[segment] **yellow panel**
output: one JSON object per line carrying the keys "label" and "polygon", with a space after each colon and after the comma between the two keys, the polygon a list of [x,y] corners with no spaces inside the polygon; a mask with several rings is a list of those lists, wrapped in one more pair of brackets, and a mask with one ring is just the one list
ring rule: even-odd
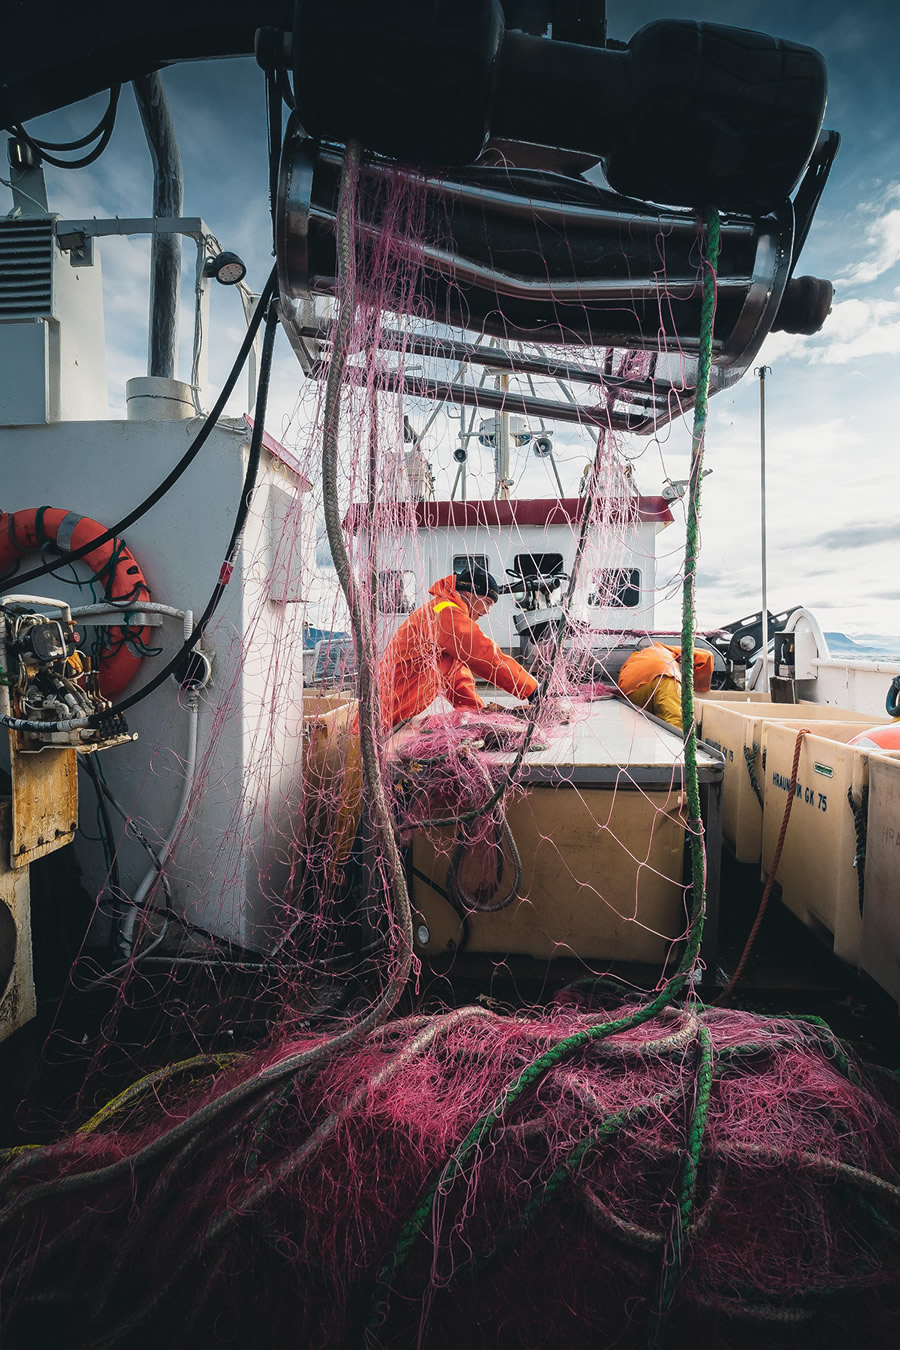
{"label": "yellow panel", "polygon": [[[859,722],[823,724],[803,739],[795,798],[777,877],[786,906],[810,926],[823,925],[833,936],[835,954],[854,966],[858,964],[861,933],[855,825],[847,794],[851,791],[857,804],[868,782],[869,752],[845,743],[860,732]],[[762,861],[763,874],[770,870],[783,817],[797,733],[804,725],[803,720],[790,723],[769,723],[764,726],[765,774]]]}
{"label": "yellow panel", "polygon": [[49,747],[36,751],[23,751],[18,748],[16,732],[10,731],[11,774],[13,791],[12,818],[11,865],[16,868],[23,867],[32,861],[52,852],[73,840],[78,817],[77,753],[74,749]]}
{"label": "yellow panel", "polygon": [[354,700],[349,692],[338,690],[312,687],[303,690],[303,718],[321,716]]}

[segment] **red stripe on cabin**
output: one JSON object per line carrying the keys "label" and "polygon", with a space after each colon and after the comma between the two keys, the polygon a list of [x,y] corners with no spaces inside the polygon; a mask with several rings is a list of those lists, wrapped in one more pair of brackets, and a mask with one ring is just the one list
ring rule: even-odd
{"label": "red stripe on cabin", "polygon": [[[420,528],[487,526],[492,527],[552,526],[579,523],[584,506],[584,498],[550,499],[454,501],[443,500],[396,504],[402,509],[406,507],[412,517],[410,524]],[[668,503],[662,496],[619,498],[613,506],[613,519],[667,525],[674,520]],[[344,521],[345,528],[355,531],[366,528],[369,522],[369,511],[364,503],[356,503],[349,508]],[[396,505],[391,512],[385,511],[384,527],[397,528]]]}

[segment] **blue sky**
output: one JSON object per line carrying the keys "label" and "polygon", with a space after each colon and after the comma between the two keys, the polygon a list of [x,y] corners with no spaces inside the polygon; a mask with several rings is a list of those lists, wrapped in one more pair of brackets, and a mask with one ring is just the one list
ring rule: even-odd
{"label": "blue sky", "polygon": [[[773,335],[760,356],[773,369],[768,384],[769,572],[772,609],[803,602],[818,611],[825,628],[860,633],[900,631],[898,426],[900,419],[900,113],[895,74],[900,64],[900,6],[885,0],[846,6],[833,0],[731,3],[609,0],[610,34],[624,39],[653,18],[688,17],[737,24],[811,44],[824,53],[831,78],[826,125],[842,132],[843,145],[798,270],[835,280],[837,303],[821,335],[809,340]],[[164,74],[186,168],[185,213],[202,215],[222,243],[246,258],[251,283],[260,287],[271,265],[262,76],[252,59],[178,66]],[[703,527],[703,551],[699,584],[701,623],[710,626],[749,611],[758,604],[759,548],[758,382],[750,377],[711,404]],[[145,215],[151,207],[151,165],[129,89],[124,90],[112,145],[98,164],[76,174],[47,169],[51,208],[65,215]],[[125,379],[145,371],[148,246],[142,241],[116,240],[102,243],[111,413],[122,413]],[[687,429],[677,425],[627,445],[642,492],[657,492],[665,478],[686,476]],[[301,373],[282,336],[273,385],[271,430],[290,446],[304,446],[305,428],[296,408]],[[210,375],[214,388],[222,378],[244,331],[243,313],[235,293],[214,286]],[[105,101],[99,97],[35,122],[36,133],[58,140],[79,134],[95,121]],[[660,587],[677,574],[684,531],[677,524],[660,536]],[[523,488],[550,496],[546,467],[523,459]],[[587,453],[587,442],[564,455],[564,482],[574,484]],[[181,378],[189,373],[188,313],[182,326]],[[432,447],[439,465],[449,464],[449,436]],[[247,397],[242,383],[228,411],[243,412]],[[664,601],[660,616],[671,620],[678,606]],[[442,471],[439,482],[446,495],[450,479]],[[0,186],[0,211],[10,193]]]}

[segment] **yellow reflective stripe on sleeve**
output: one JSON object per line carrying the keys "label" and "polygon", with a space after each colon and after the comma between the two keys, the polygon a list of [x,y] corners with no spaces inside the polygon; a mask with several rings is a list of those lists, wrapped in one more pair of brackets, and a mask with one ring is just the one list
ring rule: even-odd
{"label": "yellow reflective stripe on sleeve", "polygon": [[437,614],[446,608],[464,608],[455,602],[445,601],[438,604],[433,607],[433,613]]}

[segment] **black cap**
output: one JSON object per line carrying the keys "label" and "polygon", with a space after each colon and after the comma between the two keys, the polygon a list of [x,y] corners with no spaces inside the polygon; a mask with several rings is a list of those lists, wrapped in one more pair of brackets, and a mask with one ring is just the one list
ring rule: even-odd
{"label": "black cap", "polygon": [[475,563],[459,568],[455,573],[456,585],[458,592],[467,592],[496,601],[499,596],[499,586],[493,576],[483,568]]}

